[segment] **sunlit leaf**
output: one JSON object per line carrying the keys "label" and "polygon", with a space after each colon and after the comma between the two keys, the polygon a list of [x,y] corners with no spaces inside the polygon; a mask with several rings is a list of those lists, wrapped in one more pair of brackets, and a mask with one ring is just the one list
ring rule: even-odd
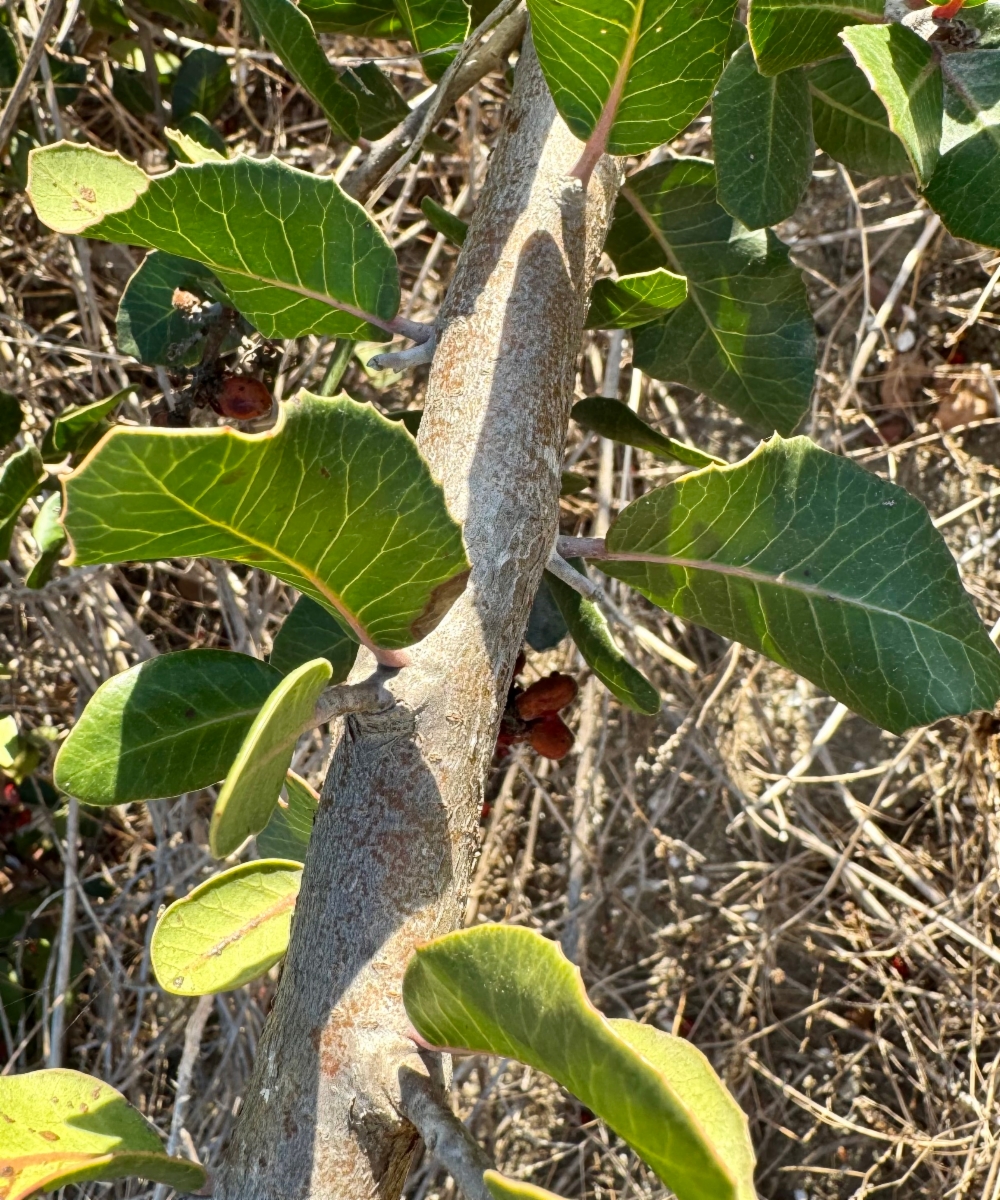
{"label": "sunlit leaf", "polygon": [[590,306],[586,320],[586,327],[594,329],[629,329],[657,319],[683,302],[687,295],[687,280],[663,268],[657,268],[651,271],[621,276],[615,280],[605,278],[597,281],[592,290]]}
{"label": "sunlit leaf", "polygon": [[816,350],[813,322],[800,270],[789,262],[787,249],[769,229],[749,233],[717,203],[714,165],[702,159],[672,158],[632,175],[622,189],[606,248],[621,273],[631,273],[661,265],[688,278],[688,300],[664,319],[638,328],[634,334],[634,365],[654,377],[681,383],[718,401],[761,430],[790,433],[808,408],[812,390]]}
{"label": "sunlit leaf", "polygon": [[167,992],[188,996],[215,993],[234,989],[266,972],[287,951],[292,917],[300,886],[301,864],[281,859],[266,859],[241,864],[209,878],[166,909],[157,922],[150,946],[151,962],[158,982]]}
{"label": "sunlit leaf", "polygon": [[620,513],[605,539],[614,559],[601,566],[668,610],[758,650],[814,682],[862,716],[896,733],[954,714],[992,708],[1000,694],[1000,657],[963,586],[950,552],[922,505],[903,489],[819,448],[807,438],[772,439],[735,466],[709,468],[647,493]]}
{"label": "sunlit leaf", "polygon": [[938,162],[943,120],[943,89],[941,68],[933,48],[913,31],[898,23],[884,25],[851,27],[841,31],[843,41],[887,110],[890,126],[905,147],[920,185],[926,185]]}
{"label": "sunlit leaf", "polygon": [[719,200],[723,207],[751,230],[779,223],[794,213],[811,179],[814,154],[810,97],[804,72],[798,68],[767,77],[758,72],[750,45],[744,45],[730,58],[713,98],[712,134],[718,180]]}
{"label": "sunlit leaf", "polygon": [[653,429],[625,404],[613,398],[595,396],[586,398],[574,405],[571,415],[577,424],[606,438],[647,451],[662,459],[675,460],[694,467],[704,467],[723,460],[660,433]]}
{"label": "sunlit leaf", "polygon": [[195,649],[160,656],[139,664],[103,683],[89,702],[56,757],[54,776],[58,788],[90,804],[105,805],[177,795],[215,784],[226,775],[256,715],[282,677],[272,666],[248,656],[223,650]]}
{"label": "sunlit leaf", "polygon": [[153,178],[117,154],[62,141],[31,153],[29,191],[40,220],[58,231],[154,248],[204,263],[213,271],[237,306],[266,338],[297,337],[309,333],[383,339],[387,336],[365,318],[366,313],[384,322],[395,316],[399,305],[399,279],[395,257],[380,229],[362,206],[345,194],[331,177],[306,173],[275,159],[257,160],[241,156],[227,161],[182,165]]}
{"label": "sunlit leaf", "polygon": [[13,532],[22,508],[36,491],[45,473],[40,455],[33,445],[28,445],[8,458],[0,471],[0,558],[8,558]]}
{"label": "sunlit leaf", "polygon": [[843,50],[838,34],[845,26],[863,23],[881,23],[884,19],[884,0],[751,0],[748,15],[748,33],[758,67],[762,74],[771,75],[837,55]]}
{"label": "sunlit leaf", "polygon": [[235,852],[249,836],[261,832],[267,825],[275,809],[299,736],[311,726],[317,699],[330,681],[333,669],[324,657],[304,664],[285,676],[262,706],[248,732],[219,793],[210,824],[209,845],[215,857],[223,858]]}
{"label": "sunlit leaf", "polygon": [[206,1173],[197,1163],[167,1156],[157,1130],[117,1091],[94,1077],[63,1068],[0,1076],[0,1119],[4,1125],[0,1137],[0,1172],[4,1200],[24,1200],[40,1191],[52,1191],[69,1184],[96,1180],[107,1181],[133,1176],[164,1183],[184,1194],[198,1189],[205,1183]]}
{"label": "sunlit leaf", "polygon": [[396,7],[406,26],[408,35],[418,53],[423,54],[422,65],[430,80],[438,80],[454,56],[454,49],[449,52],[443,48],[461,46],[469,31],[470,12],[465,0],[396,0]]}
{"label": "sunlit leaf", "polygon": [[[545,581],[579,651],[594,673],[623,704],[642,714],[653,715],[660,711],[661,699],[656,688],[627,658],[613,638],[605,616],[596,604],[586,599],[556,576],[546,571]],[[586,575],[584,564],[574,561],[573,566]]]}
{"label": "sunlit leaf", "polygon": [[62,554],[67,539],[60,520],[62,498],[59,493],[53,493],[43,503],[32,527],[32,536],[39,553],[25,580],[25,586],[35,589],[43,587],[50,579],[54,568]]}
{"label": "sunlit leaf", "polygon": [[946,84],[946,107],[940,160],[925,193],[929,202],[941,215],[948,229],[956,236],[1000,249],[1000,205],[996,202],[1000,191],[1000,50],[986,49],[945,56],[942,67]]}
{"label": "sunlit leaf", "polygon": [[464,586],[468,568],[460,528],[447,511],[444,497],[410,435],[369,406],[342,396],[326,400],[302,392],[297,400],[282,404],[277,424],[265,433],[249,435],[224,428],[177,431],[133,428],[113,430],[66,483],[67,507],[64,520],[78,563],[118,562],[204,555],[243,562],[272,572],[324,606],[364,643],[393,650],[414,643],[436,626]]}
{"label": "sunlit leaf", "polygon": [[554,1077],[632,1146],[680,1200],[754,1200],[752,1175],[754,1162],[744,1115],[695,1047],[650,1057],[640,1035],[623,1037],[620,1022],[608,1022],[588,1000],[578,969],[564,957],[558,945],[523,927],[484,925],[441,937],[416,950],[404,975],[403,995],[407,1013],[419,1034],[433,1045],[458,1047],[514,1058]]}
{"label": "sunlit leaf", "polygon": [[306,853],[320,799],[308,783],[292,770],[286,774],[285,786],[286,800],[280,799],[265,828],[255,836],[258,853],[265,858],[281,858],[304,863]]}
{"label": "sunlit leaf", "polygon": [[558,110],[574,134],[586,142],[600,123],[607,136],[606,150],[614,154],[637,154],[675,138],[704,107],[721,73],[736,6],[729,0],[589,0],[573,6],[558,0],[529,0],[532,36],[538,58]]}
{"label": "sunlit leaf", "polygon": [[285,619],[273,643],[270,663],[285,675],[308,661],[323,657],[329,661],[333,670],[331,682],[335,684],[346,680],[357,656],[358,642],[350,637],[339,623],[321,606],[307,596],[301,596]]}
{"label": "sunlit leaf", "polygon": [[870,86],[864,74],[849,57],[840,57],[820,64],[807,74],[812,103],[814,135],[818,146],[833,158],[853,170],[870,177],[905,174],[911,169],[906,149],[890,128],[885,106]]}

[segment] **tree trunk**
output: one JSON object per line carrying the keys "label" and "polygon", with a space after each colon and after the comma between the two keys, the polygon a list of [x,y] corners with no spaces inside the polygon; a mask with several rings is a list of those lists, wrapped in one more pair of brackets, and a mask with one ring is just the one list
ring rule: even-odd
{"label": "tree trunk", "polygon": [[[216,1193],[220,1200],[395,1200],[402,1187],[418,1136],[399,1112],[399,1067],[415,1053],[401,1001],[401,977],[413,946],[459,925],[478,847],[483,785],[529,607],[556,534],[562,454],[587,298],[609,221],[618,181],[617,165],[605,157],[585,193],[568,176],[582,148],[557,116],[528,37],[484,189],[442,313],[419,444],[463,529],[472,570],[467,587],[436,631],[411,650],[411,662],[390,685],[398,704],[388,713],[347,718],[331,762],[307,857],[289,953]],[[355,679],[371,671],[372,659],[363,651]]]}

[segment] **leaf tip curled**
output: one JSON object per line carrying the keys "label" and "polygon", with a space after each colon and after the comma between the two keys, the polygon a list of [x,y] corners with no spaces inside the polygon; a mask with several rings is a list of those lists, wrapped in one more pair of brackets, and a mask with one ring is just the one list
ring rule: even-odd
{"label": "leaf tip curled", "polygon": [[68,234],[81,233],[99,222],[106,216],[128,210],[149,187],[150,179],[138,165],[127,160],[116,151],[103,151],[88,145],[81,145],[63,140],[52,145],[34,148],[29,155],[27,193],[39,219],[57,232]]}

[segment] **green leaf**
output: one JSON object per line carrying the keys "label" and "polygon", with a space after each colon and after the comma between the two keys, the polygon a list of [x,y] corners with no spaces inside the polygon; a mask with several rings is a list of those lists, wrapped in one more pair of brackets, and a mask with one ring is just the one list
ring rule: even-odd
{"label": "green leaf", "polygon": [[69,406],[51,423],[43,438],[41,450],[42,459],[46,462],[58,462],[70,455],[81,456],[87,453],[112,426],[106,419],[128,395],[138,388],[133,384],[105,399],[85,406]]}
{"label": "green leaf", "polygon": [[152,967],[160,986],[172,994],[190,996],[229,991],[262,975],[286,953],[302,872],[300,863],[276,858],[243,863],[210,878],[168,907],[157,922],[150,948]]}
{"label": "green leaf", "polygon": [[729,0],[589,0],[573,6],[558,0],[529,0],[532,36],[538,58],[558,110],[575,136],[586,141],[596,134],[612,155],[640,154],[676,137],[705,106],[721,73],[736,6]]}
{"label": "green leaf", "polygon": [[357,66],[346,68],[340,77],[340,81],[357,99],[359,107],[358,112],[361,135],[370,140],[377,140],[395,128],[411,111],[406,101],[389,79],[374,62],[364,62]]}
{"label": "green leaf", "polygon": [[54,1191],[66,1185],[94,1180],[109,1181],[133,1175],[168,1185],[183,1193],[195,1191],[205,1183],[206,1173],[197,1163],[167,1156],[157,1131],[119,1092],[94,1077],[67,1069],[52,1069],[0,1077],[0,1116],[3,1120],[4,1200],[25,1200],[40,1191]]}
{"label": "green leaf", "polygon": [[871,88],[863,72],[848,57],[840,57],[818,65],[807,74],[812,101],[814,135],[818,146],[834,159],[851,169],[869,177],[906,174],[911,169],[906,149],[890,128],[888,115],[882,102]]}
{"label": "green leaf", "polygon": [[[697,1049],[688,1047],[702,1069],[665,1071],[621,1035],[621,1022],[608,1022],[588,1000],[578,968],[569,963],[556,944],[525,928],[486,924],[438,938],[416,950],[404,975],[403,996],[407,1013],[420,1035],[434,1045],[459,1047],[514,1058],[554,1077],[631,1145],[680,1200],[753,1200],[753,1157],[743,1115]],[[744,1139],[735,1154],[725,1133],[740,1120]]]}
{"label": "green leaf", "polygon": [[719,201],[725,209],[751,230],[779,223],[794,213],[810,182],[815,150],[812,129],[810,97],[804,71],[798,68],[767,77],[758,71],[750,45],[744,45],[730,58],[713,98],[712,133],[718,179]]}
{"label": "green leaf", "polygon": [[1000,249],[1000,205],[996,202],[1000,191],[1000,50],[985,49],[946,56],[943,63],[946,85],[946,112],[941,148],[942,156],[925,193],[927,199],[953,235]]}
{"label": "green leaf", "polygon": [[977,6],[972,6],[966,1],[961,14],[962,23],[976,31],[979,39],[976,45],[977,50],[1000,48],[1000,3],[990,0]]}
{"label": "green leaf", "polygon": [[210,318],[204,311],[189,314],[172,303],[177,288],[207,303],[213,297],[210,289],[218,287],[211,269],[189,259],[153,250],[145,258],[128,282],[120,300],[117,318],[117,338],[120,351],[148,364],[160,364],[176,370],[197,365],[201,360]]}
{"label": "green leaf", "polygon": [[289,338],[311,333],[385,340],[385,335],[368,322],[369,315],[384,324],[397,314],[399,303],[399,278],[395,257],[380,229],[362,206],[345,194],[332,178],[302,172],[273,158],[260,161],[246,158],[179,166],[153,179],[118,155],[62,141],[31,153],[29,181],[30,196],[41,221],[58,231],[155,248],[209,265],[237,306],[266,338]]}
{"label": "green leaf", "polygon": [[749,37],[760,73],[772,75],[840,54],[843,47],[838,35],[845,26],[861,23],[881,23],[884,19],[884,0],[751,0],[748,15]]}
{"label": "green leaf", "polygon": [[178,122],[176,127],[164,128],[164,137],[177,159],[182,162],[192,164],[207,161],[221,161],[229,158],[226,144],[220,133],[199,113],[195,112],[188,115]]}
{"label": "green leaf", "polygon": [[280,799],[267,825],[256,837],[257,850],[260,855],[267,858],[282,858],[303,864],[319,802],[319,798],[307,782],[292,771],[288,771],[285,782],[286,802]]}
{"label": "green leaf", "polygon": [[11,455],[0,470],[0,558],[8,558],[13,532],[22,508],[36,491],[45,474],[40,455],[32,444]]}
{"label": "green leaf", "polygon": [[131,32],[131,25],[121,0],[83,0],[82,7],[88,22],[95,31],[114,35]]}
{"label": "green leaf", "polygon": [[911,29],[893,22],[887,25],[854,27],[843,30],[841,37],[871,86],[885,106],[891,128],[904,145],[921,186],[927,185],[938,161],[943,119],[943,89],[941,69],[934,49]]}
{"label": "green leaf", "polygon": [[755,1159],[745,1114],[722,1083],[704,1054],[684,1038],[670,1035],[650,1025],[613,1017],[608,1022],[615,1032],[659,1072],[687,1103],[704,1129],[710,1131],[711,1141],[737,1181],[737,1194],[744,1200],[757,1200],[753,1181]]}
{"label": "green leaf", "polygon": [[361,37],[393,37],[406,36],[405,28],[392,0],[305,0],[299,6],[313,24],[316,31],[346,33]]}
{"label": "green leaf", "polygon": [[127,111],[140,120],[154,111],[154,102],[146,84],[144,74],[129,67],[121,66],[113,66],[111,70],[112,76],[112,94]]}
{"label": "green leaf", "polygon": [[337,133],[353,141],[361,135],[358,98],[343,85],[337,71],[328,60],[305,13],[289,0],[244,0],[246,7],[268,44],[294,79],[317,103]]}
{"label": "green leaf", "polygon": [[66,542],[66,537],[60,519],[60,515],[62,499],[59,493],[53,493],[43,503],[32,527],[32,536],[40,553],[25,580],[25,584],[28,588],[37,589],[42,587],[50,580],[54,567],[60,558]]}
{"label": "green leaf", "polygon": [[358,642],[347,634],[339,622],[325,609],[307,596],[300,596],[284,621],[273,643],[270,664],[285,675],[307,662],[321,657],[329,660],[333,673],[330,683],[337,684],[346,680],[357,656]]}
{"label": "green leaf", "polygon": [[568,634],[568,628],[543,576],[538,588],[529,613],[525,634],[525,639],[531,648],[539,652],[551,649],[558,645]]}
{"label": "green leaf", "polygon": [[586,324],[590,329],[630,329],[658,318],[683,303],[687,296],[687,279],[663,268],[657,268],[650,271],[622,276],[615,280],[608,278],[600,279],[594,284]]}
{"label": "green leaf", "polygon": [[424,56],[422,63],[425,72],[431,80],[438,80],[454,56],[454,48],[450,52],[440,48],[461,46],[469,32],[470,10],[464,0],[396,0],[396,8],[405,24],[409,38],[417,52]]}
{"label": "green leaf", "polygon": [[214,15],[206,10],[195,0],[139,0],[141,6],[149,11],[169,18],[182,24],[197,27],[208,37],[214,36],[217,28],[217,21]]}
{"label": "green leaf", "polygon": [[199,112],[209,121],[215,119],[232,93],[232,84],[228,59],[204,47],[190,52],[183,60],[172,89],[171,98],[172,118],[176,122],[195,112]]}
{"label": "green leaf", "polygon": [[420,203],[421,210],[432,228],[456,245],[463,246],[468,230],[468,223],[450,212],[429,196],[425,196]]}
{"label": "green leaf", "polygon": [[586,398],[574,405],[571,414],[578,425],[608,439],[643,449],[662,459],[675,460],[698,468],[725,461],[655,431],[625,404],[614,398],[595,396]]}
{"label": "green leaf", "polygon": [[20,63],[15,41],[4,25],[0,25],[0,88],[12,88],[16,83],[20,70]]}
{"label": "green leaf", "polygon": [[493,1170],[489,1170],[483,1173],[483,1179],[492,1197],[496,1200],[561,1200],[556,1195],[543,1188],[525,1181],[511,1179]]}
{"label": "green leaf", "polygon": [[[325,400],[302,392],[296,400],[282,404],[277,424],[265,433],[247,435],[228,428],[179,430],[116,428],[66,482],[67,510],[63,517],[78,563],[105,563],[207,555],[246,563],[272,572],[330,610],[362,643],[394,650],[414,643],[433,629],[465,586],[468,569],[459,525],[449,515],[443,494],[409,434],[368,406],[343,395]],[[266,490],[268,504],[258,503]]]}
{"label": "green leaf", "polygon": [[734,466],[708,468],[648,493],[622,511],[609,530],[605,544],[616,560],[601,564],[605,572],[628,583],[666,609],[753,648],[811,680],[864,717],[896,733],[951,715],[992,708],[1000,693],[1000,657],[962,584],[950,552],[921,504],[901,488],[815,446],[807,438],[773,439]]}
{"label": "green leaf", "polygon": [[560,496],[564,497],[578,495],[587,489],[590,485],[589,478],[576,472],[568,471],[562,471],[561,478]]}
{"label": "green leaf", "polygon": [[11,443],[21,430],[23,424],[24,414],[19,401],[14,394],[0,389],[0,449],[4,449]]}
{"label": "green leaf", "polygon": [[332,667],[324,657],[297,667],[277,685],[261,708],[249,730],[221,789],[212,816],[209,832],[209,847],[216,858],[224,858],[235,852],[250,835],[258,833],[266,827],[275,809],[299,736],[312,726],[316,701],[331,679]]}
{"label": "green leaf", "polygon": [[139,664],[103,683],[92,697],[57,755],[53,780],[61,790],[89,804],[106,805],[178,795],[212,785],[226,776],[256,715],[282,677],[272,666],[248,656],[223,650],[195,649],[160,656]]}
{"label": "green leaf", "polygon": [[[545,581],[582,656],[597,676],[622,703],[637,712],[653,716],[660,711],[661,699],[658,690],[628,659],[614,640],[604,615],[596,604],[586,599],[556,576],[546,571]],[[585,564],[574,559],[572,565],[586,576]]]}
{"label": "green leaf", "polygon": [[662,265],[688,278],[688,300],[665,319],[637,329],[634,335],[634,365],[656,378],[670,380],[708,395],[763,431],[791,432],[809,406],[815,368],[816,346],[812,317],[800,271],[789,262],[787,249],[770,230],[748,232],[717,203],[714,165],[701,159],[671,158],[631,176],[621,191],[606,248],[621,274]]}

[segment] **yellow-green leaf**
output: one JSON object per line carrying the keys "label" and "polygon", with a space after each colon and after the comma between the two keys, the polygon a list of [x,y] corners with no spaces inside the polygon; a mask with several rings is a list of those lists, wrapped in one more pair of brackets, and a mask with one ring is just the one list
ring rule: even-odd
{"label": "yellow-green leaf", "polygon": [[0,1077],[0,1186],[4,1200],[25,1200],[38,1192],[50,1192],[69,1184],[91,1181],[109,1181],[134,1176],[166,1184],[183,1193],[197,1190],[205,1183],[205,1171],[196,1163],[168,1156],[155,1129],[117,1090],[95,1078],[72,1070],[53,1069]]}
{"label": "yellow-green leaf", "polygon": [[614,280],[606,278],[597,281],[594,286],[586,322],[587,329],[628,329],[657,319],[665,313],[683,303],[687,295],[687,279],[663,268],[656,268],[650,271],[622,276]]}
{"label": "yellow-green leaf", "polygon": [[589,1001],[578,969],[565,958],[558,945],[525,928],[487,924],[439,938],[415,951],[404,976],[403,995],[407,1013],[420,1035],[433,1045],[458,1047],[515,1058],[551,1075],[627,1141],[681,1200],[753,1200],[752,1155],[743,1122],[744,1142],[736,1146],[730,1135],[740,1110],[696,1050],[702,1068],[696,1071],[678,1052],[654,1062],[636,1044],[642,1035],[624,1038],[617,1023],[609,1022]]}
{"label": "yellow-green leaf", "polygon": [[159,984],[167,991],[179,995],[201,995],[234,989],[264,973],[286,953],[301,876],[301,863],[277,859],[267,859],[241,864],[208,879],[166,909],[157,922],[150,948],[152,966]]}
{"label": "yellow-green leaf", "polygon": [[317,699],[331,678],[332,666],[326,658],[319,658],[303,665],[287,675],[268,697],[250,728],[220,791],[210,824],[209,843],[213,854],[220,859],[232,854],[252,834],[258,833],[266,827],[276,806],[299,736],[311,726]]}
{"label": "yellow-green leaf", "polygon": [[492,1197],[496,1200],[560,1200],[555,1194],[543,1188],[525,1181],[515,1180],[492,1170],[484,1172],[483,1179]]}

